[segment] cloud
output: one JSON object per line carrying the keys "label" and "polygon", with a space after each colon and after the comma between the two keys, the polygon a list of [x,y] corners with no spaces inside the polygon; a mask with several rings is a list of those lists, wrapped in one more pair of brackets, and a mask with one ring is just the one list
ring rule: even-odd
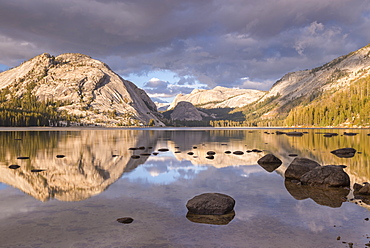
{"label": "cloud", "polygon": [[149,81],[145,83],[143,88],[148,94],[151,98],[170,98],[175,96],[178,94],[189,94],[196,87],[192,86],[187,86],[175,84],[173,84],[167,81],[163,81],[157,78],[153,78],[149,80]]}
{"label": "cloud", "polygon": [[123,76],[133,74],[146,74],[151,71],[166,70],[176,73],[180,79],[176,85],[167,85],[167,94],[171,94],[171,87],[185,90],[190,85],[194,86],[199,82],[212,87],[218,85],[230,87],[248,87],[249,84],[241,83],[240,78],[248,77],[252,82],[261,82],[260,89],[265,89],[267,84],[278,79],[289,71],[313,68],[329,61],[334,58],[358,49],[369,42],[370,35],[363,30],[370,30],[370,5],[368,0],[317,0],[307,1],[285,0],[265,0],[261,1],[243,0],[224,1],[220,0],[157,1],[147,0],[138,1],[116,0],[72,0],[58,1],[36,0],[31,1],[23,0],[8,1],[0,0],[0,63],[15,67],[22,61],[44,52],[56,55],[67,52],[77,52],[86,54],[103,61]]}

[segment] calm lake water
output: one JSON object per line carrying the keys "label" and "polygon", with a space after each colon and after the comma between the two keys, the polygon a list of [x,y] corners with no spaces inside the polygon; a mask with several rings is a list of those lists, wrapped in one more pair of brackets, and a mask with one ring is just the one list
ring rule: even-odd
{"label": "calm lake water", "polygon": [[[370,181],[370,130],[320,129],[304,129],[305,133],[301,138],[275,134],[275,129],[83,129],[36,129],[2,129],[0,135],[0,247],[183,247],[337,247],[366,247],[370,240],[370,206],[359,200],[353,200],[352,190],[343,194],[332,191],[303,189],[285,182],[284,171],[293,159],[289,154],[312,159],[323,165],[335,164],[348,166],[345,170],[350,176],[352,184]],[[236,200],[235,215],[230,222],[216,219],[199,223],[187,218],[186,202],[196,195],[208,192],[217,192],[232,196]],[[257,160],[268,153],[272,153],[284,162],[276,171],[269,172],[257,164]],[[359,152],[352,158],[339,158],[329,152],[343,147],[353,147]],[[122,217],[131,217],[135,220],[130,224],[121,224],[115,220]],[[338,136],[328,138],[323,136],[323,132],[338,132]],[[216,151],[214,159],[207,159],[206,151]],[[226,154],[226,151],[244,151],[243,155]],[[153,155],[159,148],[168,148],[168,151]],[[344,136],[343,132],[357,132],[356,136]],[[9,165],[20,165],[19,169],[9,169]],[[140,150],[128,150],[133,147],[146,147]],[[258,149],[264,152],[245,152],[252,149]],[[132,154],[139,155],[139,159],[131,158]],[[58,154],[66,157],[57,158]]]}

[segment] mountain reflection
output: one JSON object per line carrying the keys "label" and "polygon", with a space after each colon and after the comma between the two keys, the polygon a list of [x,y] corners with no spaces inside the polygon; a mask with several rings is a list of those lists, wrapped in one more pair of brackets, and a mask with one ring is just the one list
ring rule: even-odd
{"label": "mountain reflection", "polygon": [[[340,135],[328,138],[311,130],[301,137],[289,137],[285,135],[275,135],[271,129],[268,133],[262,130],[121,130],[92,129],[76,131],[22,131],[0,132],[0,182],[13,186],[41,201],[46,201],[53,198],[63,201],[80,201],[101,193],[117,180],[124,178],[132,181],[159,184],[169,184],[181,179],[191,180],[210,166],[217,168],[241,166],[250,168],[250,172],[239,175],[244,177],[252,173],[266,173],[263,168],[256,167],[258,159],[268,153],[272,153],[284,162],[275,172],[283,176],[286,168],[294,158],[287,155],[294,153],[301,157],[313,159],[323,165],[334,164],[343,164],[349,166],[345,169],[351,178],[351,185],[356,182],[361,183],[369,180],[370,176],[369,153],[366,148],[370,145],[370,138],[365,131],[359,131],[359,135],[351,137]],[[331,206],[340,206],[343,198],[349,192],[338,192],[334,200],[324,192],[312,192],[308,189],[297,188],[293,185],[285,184],[286,188],[290,194],[297,199],[311,198],[319,204]],[[329,151],[344,147],[352,147],[361,152],[352,158],[338,158]],[[161,152],[156,156],[140,156],[140,154],[150,154],[160,148],[168,148],[169,152]],[[243,151],[243,155],[228,154],[224,151]],[[214,151],[214,159],[207,158],[207,151]],[[19,169],[9,169],[9,165],[20,165]],[[128,150],[133,147],[144,147],[139,150]],[[134,159],[130,155],[139,155],[140,159]],[[264,152],[251,152],[252,149],[258,149]],[[21,156],[30,158],[28,159],[16,159]],[[31,172],[35,169],[41,169],[41,172]],[[56,155],[65,155],[58,159]],[[187,154],[192,151],[192,155]]]}
{"label": "mountain reflection", "polygon": [[[136,159],[131,158],[132,152],[127,149],[140,143],[152,144],[157,139],[149,133],[134,131],[111,132],[99,131],[82,131],[80,132],[20,132],[0,133],[0,140],[3,145],[1,165],[0,181],[19,189],[37,199],[44,201],[54,198],[64,201],[80,201],[102,192],[111,184],[121,177],[123,173],[130,171],[146,161],[147,157]],[[13,171],[7,167],[12,164],[17,164],[21,167]],[[23,160],[16,159],[20,154],[31,158]],[[45,170],[37,173],[30,171],[34,169],[40,169]],[[61,154],[66,157],[60,158],[55,157]]]}

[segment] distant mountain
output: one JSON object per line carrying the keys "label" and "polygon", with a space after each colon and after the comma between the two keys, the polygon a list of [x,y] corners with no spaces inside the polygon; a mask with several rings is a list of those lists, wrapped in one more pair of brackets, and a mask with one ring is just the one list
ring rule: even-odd
{"label": "distant mountain", "polygon": [[370,109],[370,44],[356,51],[340,57],[322,66],[309,70],[300,71],[289,73],[284,76],[274,84],[267,94],[257,101],[244,107],[237,109],[233,111],[241,111],[245,114],[248,125],[257,126],[279,125],[296,126],[350,126],[354,124],[358,126],[370,126],[369,114],[363,110]]}
{"label": "distant mountain", "polygon": [[215,108],[232,108],[241,107],[251,103],[259,99],[267,93],[262,91],[257,90],[245,89],[235,89],[218,86],[213,89],[209,90],[198,89],[194,89],[190,94],[185,95],[181,94],[177,95],[173,101],[167,109],[170,110],[174,108],[178,103],[182,101],[186,101],[192,103],[195,107],[199,108],[208,108],[206,109]]}
{"label": "distant mountain", "polygon": [[[63,54],[56,57],[44,53],[29,60],[10,70],[0,73],[0,110],[0,115],[6,115],[5,111],[9,112],[11,108],[28,115],[29,119],[24,120],[21,124],[31,121],[40,121],[40,110],[47,102],[47,108],[53,108],[67,119],[77,123],[107,126],[128,125],[145,125],[150,122],[156,125],[165,125],[159,120],[160,115],[155,105],[145,92],[137,87],[132,83],[123,79],[115,73],[105,64],[86,55],[73,53]],[[32,98],[43,104],[37,104],[38,110],[27,105],[35,105]],[[11,101],[15,106],[5,106]],[[21,99],[22,103],[18,103],[14,98]]]}
{"label": "distant mountain", "polygon": [[172,120],[189,121],[200,121],[203,119],[202,114],[203,116],[207,115],[197,110],[192,103],[184,101],[180,101],[175,107],[170,115]]}

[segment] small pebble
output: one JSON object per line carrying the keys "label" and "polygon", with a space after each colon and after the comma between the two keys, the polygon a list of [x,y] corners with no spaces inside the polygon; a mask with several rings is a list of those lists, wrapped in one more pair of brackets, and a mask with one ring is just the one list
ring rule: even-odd
{"label": "small pebble", "polygon": [[169,149],[167,148],[161,148],[159,149],[158,150],[158,151],[163,152],[169,151]]}
{"label": "small pebble", "polygon": [[17,157],[17,159],[29,159],[29,157],[23,156],[19,156],[21,157]]}
{"label": "small pebble", "polygon": [[13,169],[17,169],[21,166],[17,165],[11,165],[7,168]]}
{"label": "small pebble", "polygon": [[121,218],[118,218],[117,220],[119,223],[128,224],[132,223],[134,219],[130,217],[125,217]]}

